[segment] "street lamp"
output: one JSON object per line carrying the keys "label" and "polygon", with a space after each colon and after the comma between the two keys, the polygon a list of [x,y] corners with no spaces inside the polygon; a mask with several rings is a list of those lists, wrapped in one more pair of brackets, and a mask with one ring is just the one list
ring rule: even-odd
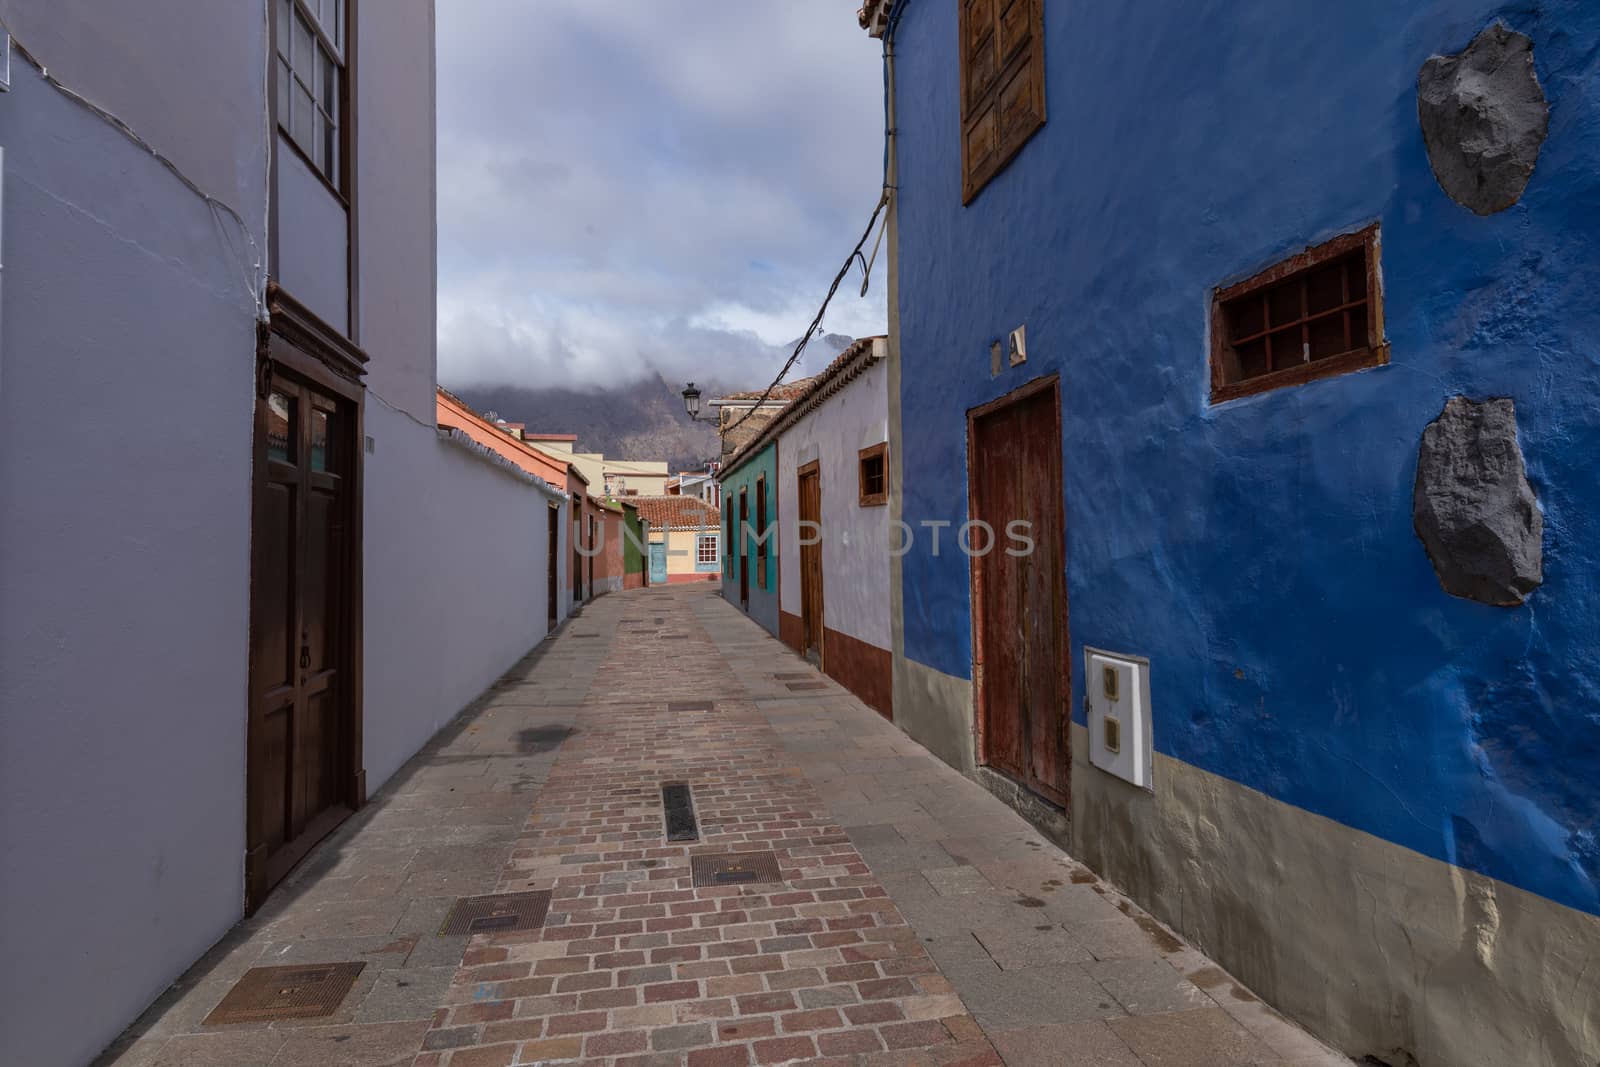
{"label": "street lamp", "polygon": [[701,392],[691,381],[682,392],[686,410],[692,421],[700,421]]}

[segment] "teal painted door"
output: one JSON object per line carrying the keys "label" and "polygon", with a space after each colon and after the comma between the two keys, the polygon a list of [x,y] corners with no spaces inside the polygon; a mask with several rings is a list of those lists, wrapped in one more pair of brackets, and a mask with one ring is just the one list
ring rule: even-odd
{"label": "teal painted door", "polygon": [[650,543],[649,548],[649,580],[651,585],[666,584],[668,579],[667,566],[667,546],[663,543]]}

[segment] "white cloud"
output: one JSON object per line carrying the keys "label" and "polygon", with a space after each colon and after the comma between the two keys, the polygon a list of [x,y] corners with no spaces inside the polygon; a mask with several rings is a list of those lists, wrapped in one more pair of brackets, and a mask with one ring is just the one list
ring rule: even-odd
{"label": "white cloud", "polygon": [[[448,384],[596,385],[651,373],[760,383],[781,364],[780,348],[803,333],[878,196],[882,150],[880,47],[855,25],[856,0],[755,0],[732,6],[678,0],[602,6],[581,0],[512,4],[487,0],[451,0],[439,8],[440,378]],[[856,271],[847,278],[824,323],[831,332],[880,333],[885,319],[880,257],[873,292],[863,302]]]}

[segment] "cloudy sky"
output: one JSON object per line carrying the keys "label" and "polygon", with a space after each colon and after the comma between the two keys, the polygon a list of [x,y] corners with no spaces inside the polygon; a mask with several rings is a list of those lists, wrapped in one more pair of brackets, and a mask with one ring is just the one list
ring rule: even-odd
{"label": "cloudy sky", "polygon": [[[882,156],[881,46],[857,27],[857,0],[745,0],[736,4],[689,0],[448,0],[438,5],[439,271],[439,374],[444,384],[605,385],[659,370],[668,377],[765,384],[812,318],[834,274],[858,238],[880,193]],[[859,273],[853,271],[830,307],[824,329],[853,336],[883,331],[883,253],[867,300],[858,297]]]}

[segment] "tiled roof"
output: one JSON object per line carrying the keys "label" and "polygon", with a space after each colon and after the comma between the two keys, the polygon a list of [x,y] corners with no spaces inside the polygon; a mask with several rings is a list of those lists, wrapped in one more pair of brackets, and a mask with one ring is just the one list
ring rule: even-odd
{"label": "tiled roof", "polygon": [[660,496],[631,496],[626,499],[627,503],[636,508],[641,518],[658,528],[693,529],[720,526],[720,513],[696,497],[664,495]]}
{"label": "tiled roof", "polygon": [[[801,395],[817,379],[813,377],[780,384],[771,391],[768,402],[787,402]],[[718,399],[722,401],[756,401],[762,398],[764,390],[730,393]]]}
{"label": "tiled roof", "polygon": [[857,339],[837,356],[822,373],[795,385],[805,386],[789,402],[783,410],[764,427],[761,433],[738,450],[723,463],[719,476],[725,476],[731,473],[764,445],[784,430],[796,417],[815,406],[859,372],[856,368],[870,362],[874,357],[877,342],[887,340],[882,335]]}

